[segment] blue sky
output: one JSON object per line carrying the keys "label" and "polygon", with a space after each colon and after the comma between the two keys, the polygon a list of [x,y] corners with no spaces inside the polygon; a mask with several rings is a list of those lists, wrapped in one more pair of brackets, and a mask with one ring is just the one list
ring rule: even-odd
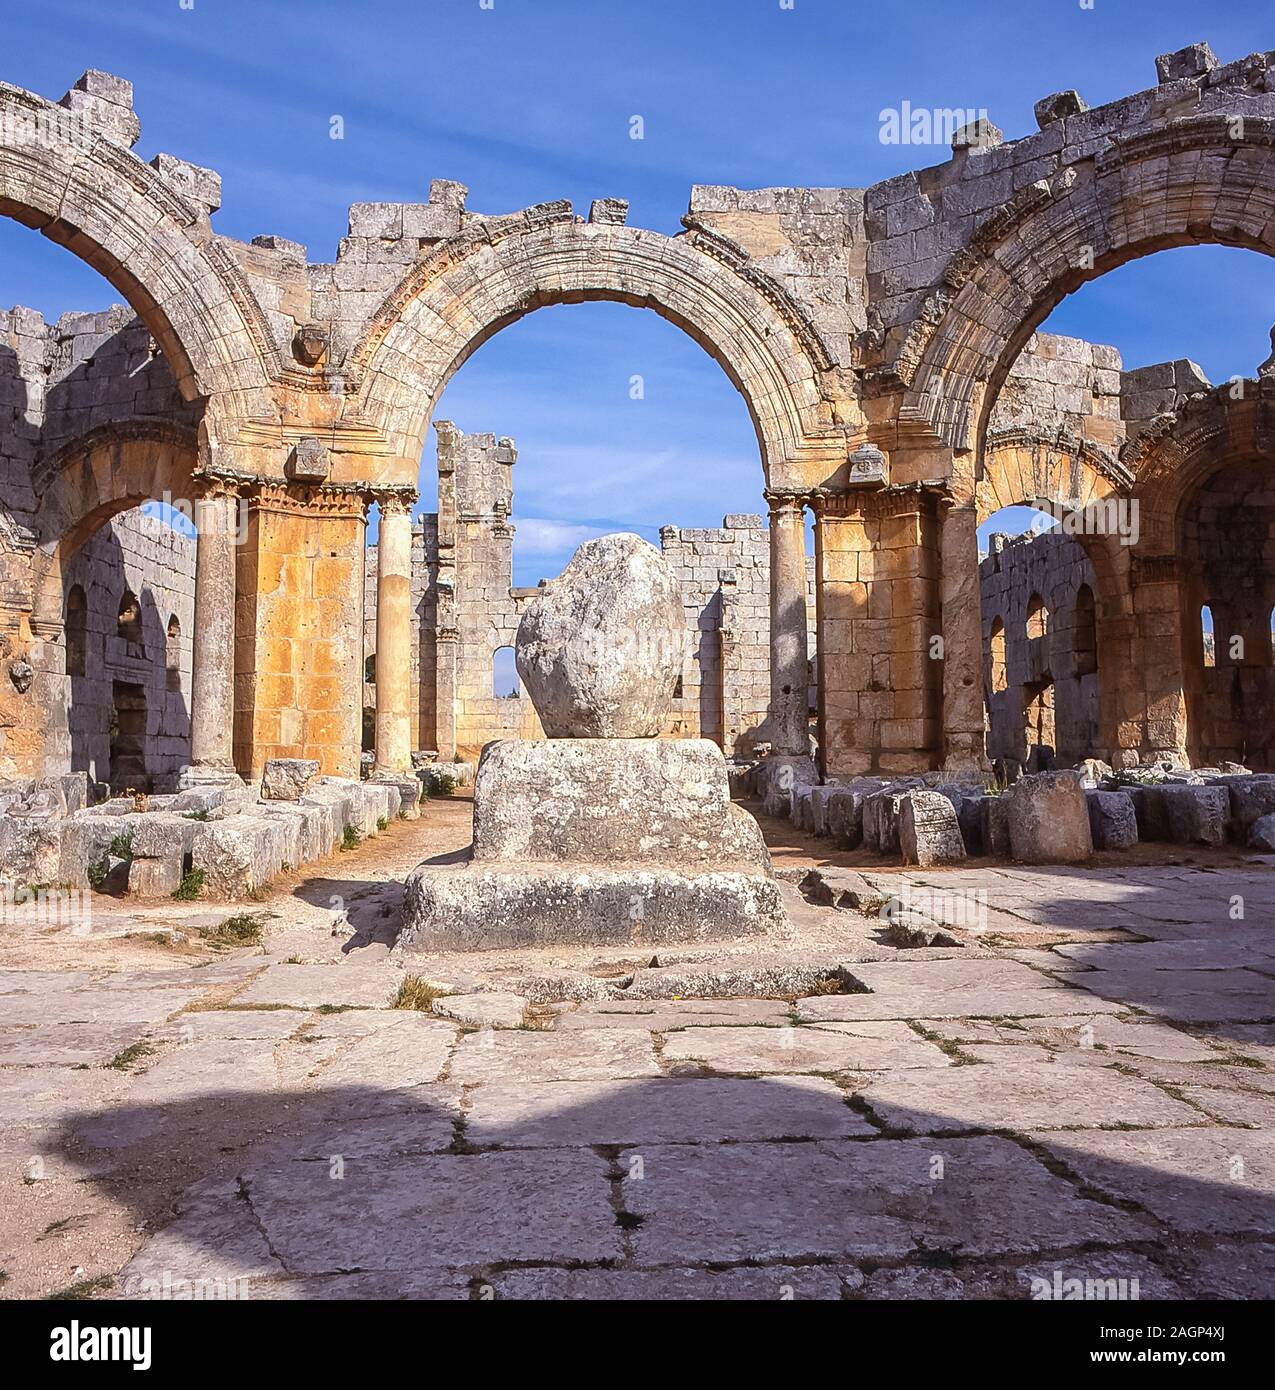
{"label": "blue sky", "polygon": [[[834,0],[632,0],[384,0],[366,7],[315,0],[122,0],[43,0],[39,6],[6,5],[0,77],[57,98],[89,65],[132,79],[143,127],[141,157],[164,150],[221,172],[225,202],[213,225],[236,238],[271,232],[306,243],[314,260],[332,259],[352,200],[423,200],[435,176],[467,183],[471,209],[499,213],[551,198],[628,197],[631,223],[675,233],[693,182],[858,186],[934,161],[934,150],[879,143],[879,111],[908,99],[914,106],[985,107],[1010,139],[1034,131],[1033,101],[1074,86],[1092,106],[1153,84],[1155,55],[1206,38],[1224,61],[1275,45],[1269,5],[1250,0],[1210,8],[1177,0],[1021,0],[1015,4],[922,0],[898,6]],[[747,411],[718,368],[688,339],[650,313],[608,304],[546,309],[496,335],[453,378],[437,413],[467,429],[514,435],[521,453],[515,476],[518,582],[556,572],[579,536],[624,525],[653,537],[660,522],[714,525],[726,511],[758,510],[761,473]],[[1085,287],[1057,309],[1048,327],[1118,345],[1128,365],[1191,355],[1214,380],[1251,371],[1266,356],[1275,310],[1275,265],[1243,252],[1203,247],[1150,257]],[[94,273],[26,229],[0,219],[0,304],[26,303],[47,313],[104,306],[117,297]],[[346,140],[328,139],[331,116],[344,117]],[[632,375],[645,377],[645,399],[629,399]],[[643,116],[645,139],[629,139],[631,116]]]}

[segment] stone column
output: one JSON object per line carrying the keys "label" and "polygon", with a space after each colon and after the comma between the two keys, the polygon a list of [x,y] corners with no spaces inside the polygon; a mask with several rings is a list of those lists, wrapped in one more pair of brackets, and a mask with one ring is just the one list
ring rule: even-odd
{"label": "stone column", "polygon": [[235,482],[209,478],[194,503],[193,521],[197,529],[192,685],[191,742],[192,766],[183,773],[182,783],[237,780],[233,757],[236,591],[236,544],[239,533],[239,493]]}
{"label": "stone column", "polygon": [[943,772],[956,775],[981,775],[989,768],[985,752],[982,635],[976,508],[973,501],[945,504],[941,514],[940,551],[943,682]]}
{"label": "stone column", "polygon": [[402,773],[411,771],[411,497],[403,493],[381,493],[378,498],[380,509],[377,557],[375,771],[379,773]]}
{"label": "stone column", "polygon": [[808,702],[807,574],[804,535],[804,494],[768,491],[770,552],[770,694],[769,724],[773,753],[787,757],[809,757]]}

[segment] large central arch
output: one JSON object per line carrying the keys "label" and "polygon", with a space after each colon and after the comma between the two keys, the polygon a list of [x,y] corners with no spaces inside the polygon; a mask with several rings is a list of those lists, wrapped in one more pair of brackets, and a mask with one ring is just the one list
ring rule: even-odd
{"label": "large central arch", "polygon": [[719,363],[745,399],[757,433],[767,484],[772,487],[812,487],[827,481],[845,461],[845,441],[820,393],[820,374],[831,366],[818,338],[777,283],[754,268],[732,242],[702,231],[675,238],[611,223],[584,223],[559,204],[484,222],[478,230],[447,242],[412,270],[386,300],[345,363],[354,417],[384,433],[403,471],[415,476],[433,407],[450,377],[479,346],[505,325],[543,305],[607,299],[653,310],[687,332]]}

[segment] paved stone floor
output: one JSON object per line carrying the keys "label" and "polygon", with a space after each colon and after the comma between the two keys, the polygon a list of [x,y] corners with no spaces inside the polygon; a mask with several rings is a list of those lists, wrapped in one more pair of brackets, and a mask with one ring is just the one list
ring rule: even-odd
{"label": "paved stone floor", "polygon": [[[399,960],[392,950],[399,879],[423,856],[453,857],[467,840],[468,803],[459,798],[249,905],[262,936],[246,946],[219,948],[206,936],[239,910],[198,903],[96,909],[91,929],[7,930],[0,938],[0,1297],[32,1297],[73,1287],[105,1298],[186,1293],[270,1298],[956,1298],[1029,1296],[1033,1279],[1137,1280],[1140,1297],[1270,1297],[1275,1291],[1275,878],[1270,861],[1217,854],[1086,870],[1027,870],[984,864],[939,874],[877,869],[770,825],[795,924],[786,939],[627,957],[623,952]],[[952,919],[957,948],[897,951],[859,910],[809,906],[791,885],[813,865],[832,890],[903,882]],[[391,1007],[407,975],[448,991],[433,1012]],[[956,908],[980,904],[973,926]]]}

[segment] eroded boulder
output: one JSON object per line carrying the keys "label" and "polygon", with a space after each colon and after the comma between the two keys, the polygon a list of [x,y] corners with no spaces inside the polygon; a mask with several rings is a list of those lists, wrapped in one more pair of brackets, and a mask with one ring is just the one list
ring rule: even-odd
{"label": "eroded boulder", "polygon": [[516,640],[516,667],[549,738],[651,738],[661,733],[683,665],[686,642],[685,615],[676,578],[661,553],[637,535],[620,533],[584,543],[563,572],[529,603],[521,619]]}

